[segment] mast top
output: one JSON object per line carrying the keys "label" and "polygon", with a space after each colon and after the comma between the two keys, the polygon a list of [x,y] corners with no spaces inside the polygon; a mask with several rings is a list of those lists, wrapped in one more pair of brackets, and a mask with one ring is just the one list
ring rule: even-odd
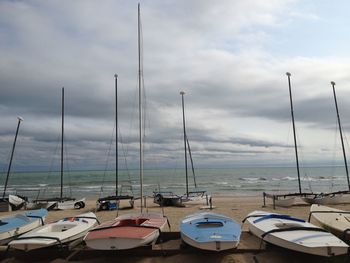
{"label": "mast top", "polygon": [[114,74],[114,77],[117,78],[118,78],[118,74]]}
{"label": "mast top", "polygon": [[180,91],[180,94],[183,95],[186,93],[184,91]]}
{"label": "mast top", "polygon": [[331,85],[333,85],[334,87],[335,83],[334,81],[333,81],[331,81]]}
{"label": "mast top", "polygon": [[291,76],[291,73],[290,72],[286,72],[287,77],[288,76]]}
{"label": "mast top", "polygon": [[18,121],[23,121],[24,120],[21,116],[17,116]]}

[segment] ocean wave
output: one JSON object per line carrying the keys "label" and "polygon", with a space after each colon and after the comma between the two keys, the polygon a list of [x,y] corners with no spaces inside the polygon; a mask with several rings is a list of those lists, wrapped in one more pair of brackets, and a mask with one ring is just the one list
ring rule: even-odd
{"label": "ocean wave", "polygon": [[250,177],[246,178],[240,177],[239,180],[244,181],[267,181],[267,178],[263,177],[252,177],[248,178]]}

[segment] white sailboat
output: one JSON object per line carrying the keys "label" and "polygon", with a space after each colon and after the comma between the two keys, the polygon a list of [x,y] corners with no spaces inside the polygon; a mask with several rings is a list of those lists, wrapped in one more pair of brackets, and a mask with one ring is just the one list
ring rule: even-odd
{"label": "white sailboat", "polygon": [[348,190],[346,191],[342,191],[327,193],[317,193],[303,197],[302,198],[303,201],[310,204],[317,204],[326,205],[333,204],[346,203],[350,202],[350,182],[347,161],[346,154],[345,150],[341,124],[338,107],[337,99],[335,89],[335,82],[331,81],[336,111],[340,137],[342,148],[344,162],[346,174]]}
{"label": "white sailboat", "polygon": [[116,155],[115,159],[116,163],[115,172],[115,195],[111,195],[99,198],[96,203],[97,209],[98,210],[107,210],[118,209],[121,205],[122,202],[124,206],[127,201],[128,204],[125,205],[129,206],[131,208],[135,207],[134,206],[134,196],[132,195],[121,195],[121,190],[119,193],[119,176],[118,171],[119,173],[118,160],[118,94],[118,88],[117,90],[118,84],[118,75],[116,74],[114,75],[115,79],[115,111],[116,133],[115,137],[116,143],[116,150],[115,148]]}
{"label": "white sailboat", "polygon": [[154,203],[158,204],[161,206],[184,206],[185,203],[194,204],[204,204],[208,205],[211,197],[207,193],[206,191],[200,190],[195,190],[189,191],[188,168],[188,160],[187,153],[188,151],[191,163],[194,185],[196,189],[197,187],[195,173],[192,156],[191,150],[186,130],[185,112],[184,107],[184,98],[185,92],[181,90],[180,94],[182,98],[183,127],[184,145],[185,168],[186,188],[186,193],[182,195],[178,195],[172,192],[166,191],[157,191],[153,192],[154,198]]}
{"label": "white sailboat", "polygon": [[16,143],[20,125],[23,120],[23,118],[18,116],[17,119],[18,121],[14,140],[11,153],[10,160],[6,176],[6,181],[5,179],[3,194],[1,199],[0,200],[0,211],[2,211],[17,210],[23,207],[27,202],[28,198],[23,196],[13,194],[9,194],[8,198],[7,196],[6,198],[6,192],[12,164],[12,162],[15,150]]}
{"label": "white sailboat", "polygon": [[62,103],[61,126],[61,152],[60,175],[60,196],[52,198],[44,198],[33,200],[31,204],[28,205],[31,207],[41,207],[45,208],[49,210],[54,209],[62,210],[73,209],[79,209],[85,207],[85,197],[78,200],[72,197],[67,197],[63,196],[64,180],[64,157],[63,159],[64,151],[64,88],[62,88]]}
{"label": "white sailboat", "polygon": [[130,249],[142,246],[154,244],[157,240],[160,234],[165,228],[168,223],[168,219],[159,213],[148,213],[143,211],[143,200],[144,196],[143,191],[143,121],[142,84],[143,84],[142,77],[141,55],[140,34],[141,29],[140,12],[140,4],[138,4],[138,42],[139,72],[138,76],[139,96],[139,161],[140,183],[140,197],[141,209],[140,213],[128,214],[120,216],[111,221],[104,223],[87,233],[87,235],[83,238],[87,246],[93,249],[104,250],[119,250]]}

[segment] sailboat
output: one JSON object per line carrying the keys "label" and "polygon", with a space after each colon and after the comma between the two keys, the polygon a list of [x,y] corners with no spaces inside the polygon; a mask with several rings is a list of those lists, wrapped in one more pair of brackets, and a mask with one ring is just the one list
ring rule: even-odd
{"label": "sailboat", "polygon": [[291,75],[291,73],[287,72],[286,74],[288,78],[289,95],[290,101],[291,116],[292,120],[293,132],[294,144],[296,163],[297,173],[298,183],[299,193],[291,194],[284,194],[286,195],[280,194],[277,195],[273,194],[268,194],[264,192],[263,194],[264,200],[264,205],[265,203],[265,197],[269,197],[273,199],[274,206],[287,207],[292,206],[295,202],[295,197],[299,195],[300,196],[302,195],[299,166],[298,151],[297,144],[295,126],[294,113],[292,96],[291,83],[290,79]]}
{"label": "sailboat", "polygon": [[11,153],[10,160],[6,176],[2,198],[0,200],[0,211],[9,211],[10,209],[15,210],[17,210],[23,207],[26,203],[28,199],[28,198],[23,196],[11,194],[10,193],[8,197],[6,197],[6,192],[8,184],[8,181],[11,169],[13,157],[15,149],[18,134],[21,121],[23,121],[23,118],[18,116],[17,119],[18,121],[14,140]]}
{"label": "sailboat", "polygon": [[142,82],[141,49],[140,41],[141,35],[140,4],[138,4],[138,56],[139,72],[138,76],[139,96],[139,161],[140,183],[140,200],[141,206],[140,213],[127,214],[120,216],[97,227],[89,231],[84,238],[84,240],[87,246],[93,249],[104,250],[119,250],[130,249],[142,246],[154,244],[165,227],[169,224],[167,218],[159,213],[148,213],[143,211],[143,197],[144,199],[143,190],[143,118],[142,87],[143,81]]}
{"label": "sailboat", "polygon": [[335,88],[335,82],[331,81],[336,111],[339,130],[341,142],[344,161],[347,180],[348,188],[349,190],[345,191],[341,191],[328,193],[317,193],[303,197],[302,198],[303,201],[308,203],[311,204],[337,204],[342,203],[348,201],[348,196],[344,194],[350,194],[350,184],[348,168],[346,154],[345,150],[341,124],[340,119]]}
{"label": "sailboat", "polygon": [[28,206],[31,207],[43,207],[49,210],[54,209],[62,210],[71,209],[79,209],[85,207],[85,198],[77,200],[72,197],[64,197],[63,194],[64,180],[63,182],[64,176],[64,157],[63,159],[64,145],[64,86],[62,89],[62,97],[61,132],[61,152],[60,175],[60,196],[52,198],[45,198],[33,200],[33,203]]}
{"label": "sailboat", "polygon": [[97,201],[97,210],[109,210],[117,208],[119,208],[121,200],[129,200],[129,203],[132,209],[134,206],[134,197],[129,195],[119,195],[118,189],[119,185],[118,168],[118,98],[117,94],[118,80],[118,75],[116,74],[114,75],[115,79],[115,111],[116,133],[116,150],[115,148],[116,154],[116,163],[115,176],[116,174],[115,181],[115,195],[108,196],[99,198]]}
{"label": "sailboat", "polygon": [[153,192],[154,203],[159,204],[161,206],[183,206],[187,202],[193,204],[200,204],[204,202],[208,205],[210,197],[206,193],[206,191],[189,191],[188,168],[187,160],[188,162],[187,151],[189,154],[191,165],[195,188],[197,187],[194,168],[191,150],[189,142],[186,131],[186,127],[184,105],[184,98],[185,92],[181,90],[180,94],[182,97],[183,128],[184,140],[184,145],[185,167],[186,189],[186,193],[182,195],[176,195],[175,193],[168,191],[157,191]]}
{"label": "sailboat", "polygon": [[180,94],[182,98],[183,127],[184,139],[185,166],[186,188],[186,192],[181,198],[182,202],[201,203],[205,201],[208,206],[208,201],[210,197],[206,193],[206,191],[189,191],[188,173],[187,156],[187,147],[189,152],[194,180],[195,188],[196,186],[195,174],[194,171],[193,162],[189,141],[187,136],[186,127],[185,115],[184,104],[184,98],[185,92],[181,90]]}

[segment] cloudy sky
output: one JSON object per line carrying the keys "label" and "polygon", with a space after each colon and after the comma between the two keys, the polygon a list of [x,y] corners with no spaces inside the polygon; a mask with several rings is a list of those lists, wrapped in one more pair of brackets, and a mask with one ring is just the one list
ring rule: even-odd
{"label": "cloudy sky", "polygon": [[[348,1],[246,0],[226,1],[184,0],[141,1],[144,76],[146,105],[145,167],[175,167],[183,164],[182,118],[180,90],[186,91],[185,100],[187,130],[196,167],[217,167],[293,165],[295,161],[286,72],[291,72],[297,133],[302,165],[321,165],[342,164],[341,148],[336,126],[336,115],[330,81],[335,80],[342,123],[346,137],[350,128],[350,62]],[[137,1],[10,1],[2,0],[0,7],[0,167],[6,171],[17,124],[17,115],[25,118],[21,124],[13,166],[13,170],[50,170],[59,152],[61,87],[65,87],[65,121],[66,156],[70,169],[104,169],[114,130],[114,73],[119,74],[119,114],[120,148],[124,149],[130,167],[137,167],[138,138],[137,133]]]}

